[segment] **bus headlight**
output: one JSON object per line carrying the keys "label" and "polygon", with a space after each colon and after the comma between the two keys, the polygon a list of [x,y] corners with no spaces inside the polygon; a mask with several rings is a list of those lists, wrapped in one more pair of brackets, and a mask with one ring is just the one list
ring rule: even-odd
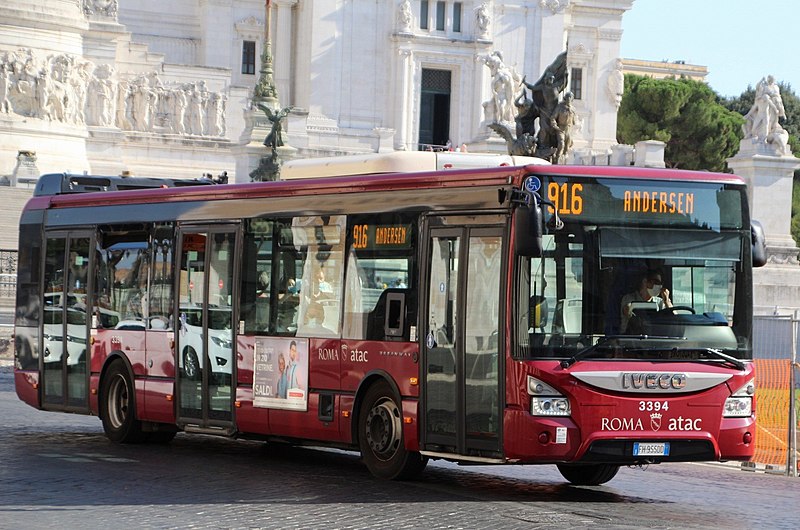
{"label": "bus headlight", "polygon": [[723,417],[748,417],[752,415],[753,409],[753,397],[755,393],[755,387],[754,380],[751,380],[735,392],[725,401],[723,413]]}
{"label": "bus headlight", "polygon": [[551,397],[541,398],[533,397],[531,404],[531,414],[535,416],[569,416],[571,411],[569,401],[566,397]]}
{"label": "bus headlight", "polygon": [[531,396],[531,414],[535,416],[569,416],[571,412],[570,402],[566,397],[551,386],[536,378],[528,376],[527,380],[528,392]]}

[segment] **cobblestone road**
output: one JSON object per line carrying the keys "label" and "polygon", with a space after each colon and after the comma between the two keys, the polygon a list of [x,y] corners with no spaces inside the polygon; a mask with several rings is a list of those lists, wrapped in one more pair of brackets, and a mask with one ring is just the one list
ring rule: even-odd
{"label": "cobblestone road", "polygon": [[171,445],[112,445],[104,438],[98,418],[36,411],[16,399],[9,366],[0,368],[0,528],[326,528],[412,528],[416,529],[473,528],[656,528],[797,528],[800,524],[800,479],[739,471],[724,466],[692,465],[653,466],[647,471],[625,468],[608,486],[589,488],[567,486],[553,466],[521,467],[462,467],[440,462],[431,463],[421,480],[407,483],[384,482],[371,478],[355,454],[180,434]]}

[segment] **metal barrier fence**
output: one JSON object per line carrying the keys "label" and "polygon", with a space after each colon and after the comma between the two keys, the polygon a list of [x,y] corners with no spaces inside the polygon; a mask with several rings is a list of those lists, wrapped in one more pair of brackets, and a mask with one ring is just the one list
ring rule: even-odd
{"label": "metal barrier fence", "polygon": [[15,294],[15,289],[17,266],[17,250],[0,249],[0,298],[9,298],[13,299]]}
{"label": "metal barrier fence", "polygon": [[8,303],[14,304],[17,267],[17,250],[0,249],[0,305],[4,306]]}
{"label": "metal barrier fence", "polygon": [[787,316],[779,315],[754,317],[753,343],[756,381],[757,431],[755,438],[756,448],[754,463],[775,470],[783,469],[786,475],[798,476],[798,457],[797,434],[799,428],[797,411],[800,404],[800,382],[797,357],[800,322],[796,314]]}

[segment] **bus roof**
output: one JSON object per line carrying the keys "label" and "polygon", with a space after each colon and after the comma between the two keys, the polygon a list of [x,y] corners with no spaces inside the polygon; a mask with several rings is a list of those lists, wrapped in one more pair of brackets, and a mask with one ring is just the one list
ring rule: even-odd
{"label": "bus roof", "polygon": [[667,169],[615,166],[550,165],[535,164],[524,166],[509,166],[431,171],[344,175],[331,176],[314,179],[310,177],[270,182],[255,182],[213,186],[211,190],[204,186],[186,186],[150,189],[142,188],[126,191],[90,193],[74,193],[32,198],[25,209],[41,209],[101,205],[218,200],[246,198],[317,195],[406,189],[490,186],[520,186],[525,175],[555,175],[569,177],[630,178],[648,180],[669,180],[741,185],[745,184],[743,179],[733,174]]}
{"label": "bus roof", "polygon": [[726,173],[664,168],[648,168],[636,166],[594,166],[572,165],[553,165],[546,168],[532,168],[532,172],[539,174],[544,174],[570,176],[585,176],[615,178],[632,178],[662,180],[675,180],[699,182],[709,182],[725,184],[743,185],[746,181],[741,177],[731,173]]}
{"label": "bus roof", "polygon": [[285,163],[281,169],[281,180],[322,177],[394,173],[408,173],[454,169],[469,169],[507,166],[550,165],[547,161],[539,158],[501,154],[479,153],[469,153],[454,151],[398,151],[389,153],[353,155],[292,160]]}

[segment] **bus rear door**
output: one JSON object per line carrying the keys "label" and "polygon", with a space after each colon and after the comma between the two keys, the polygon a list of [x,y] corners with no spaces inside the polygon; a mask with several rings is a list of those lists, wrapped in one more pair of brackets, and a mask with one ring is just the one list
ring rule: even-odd
{"label": "bus rear door", "polygon": [[89,281],[92,277],[90,254],[93,247],[93,236],[91,232],[47,233],[44,279],[42,346],[42,408],[49,410],[68,410],[78,412],[88,412],[88,327],[90,320],[87,314],[89,290]]}
{"label": "bus rear door", "polygon": [[500,216],[461,216],[457,217],[432,217],[427,221],[426,254],[429,267],[425,274],[426,296],[423,306],[422,329],[423,372],[422,449],[432,453],[451,453],[497,459],[501,454],[502,355],[501,296],[503,271],[505,267],[503,252],[504,219]]}

